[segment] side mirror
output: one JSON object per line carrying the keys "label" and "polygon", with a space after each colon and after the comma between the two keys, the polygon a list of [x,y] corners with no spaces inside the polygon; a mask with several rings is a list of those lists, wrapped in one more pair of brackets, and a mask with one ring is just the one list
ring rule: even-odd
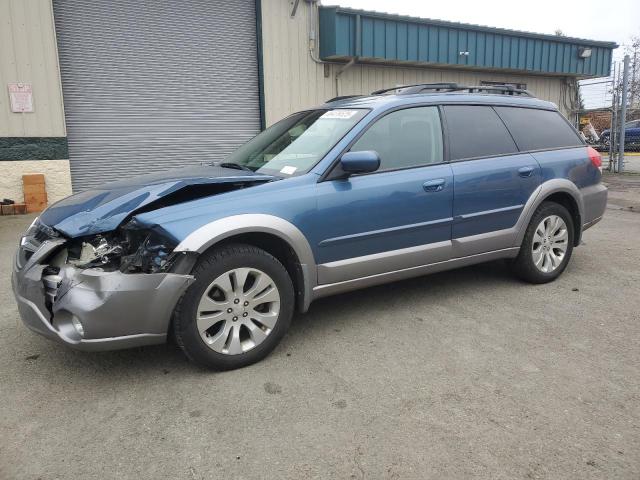
{"label": "side mirror", "polygon": [[368,173],[376,171],[380,166],[380,158],[377,152],[373,151],[357,151],[353,152],[348,152],[343,155],[340,160],[340,164],[342,171],[348,175],[362,173]]}

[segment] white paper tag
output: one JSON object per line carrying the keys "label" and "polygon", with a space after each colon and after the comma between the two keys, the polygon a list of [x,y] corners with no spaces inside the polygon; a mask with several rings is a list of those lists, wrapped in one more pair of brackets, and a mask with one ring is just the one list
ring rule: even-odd
{"label": "white paper tag", "polygon": [[320,118],[329,119],[348,119],[352,117],[358,113],[358,110],[353,110],[338,109],[325,112]]}
{"label": "white paper tag", "polygon": [[297,169],[297,167],[291,166],[285,166],[279,171],[282,173],[289,175],[294,174]]}

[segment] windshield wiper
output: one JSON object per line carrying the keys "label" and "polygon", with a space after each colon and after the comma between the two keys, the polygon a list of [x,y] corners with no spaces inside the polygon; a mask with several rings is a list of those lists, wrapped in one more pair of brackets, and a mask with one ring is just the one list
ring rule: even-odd
{"label": "windshield wiper", "polygon": [[216,165],[224,168],[228,168],[240,170],[247,171],[254,173],[254,170],[244,165],[238,163],[232,162],[221,162],[223,163],[219,163]]}

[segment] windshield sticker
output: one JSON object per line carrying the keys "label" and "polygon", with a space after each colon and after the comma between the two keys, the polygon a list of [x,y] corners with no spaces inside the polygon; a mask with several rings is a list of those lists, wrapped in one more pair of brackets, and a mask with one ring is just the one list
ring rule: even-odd
{"label": "windshield sticker", "polygon": [[338,110],[333,110],[325,112],[320,118],[327,119],[349,119],[358,113],[358,110],[352,110],[336,109]]}
{"label": "windshield sticker", "polygon": [[280,171],[280,172],[288,175],[292,175],[297,169],[297,167],[291,166],[284,166]]}

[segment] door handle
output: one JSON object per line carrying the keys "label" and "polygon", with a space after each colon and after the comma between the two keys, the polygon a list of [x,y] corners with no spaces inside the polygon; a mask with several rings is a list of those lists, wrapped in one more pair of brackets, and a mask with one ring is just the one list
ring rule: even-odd
{"label": "door handle", "polygon": [[525,177],[523,178],[529,177],[533,174],[534,168],[529,166],[525,166],[518,169],[518,173],[520,177]]}
{"label": "door handle", "polygon": [[423,189],[427,192],[439,192],[443,190],[446,184],[445,179],[441,178],[440,179],[436,179],[427,181],[428,182],[423,183]]}

